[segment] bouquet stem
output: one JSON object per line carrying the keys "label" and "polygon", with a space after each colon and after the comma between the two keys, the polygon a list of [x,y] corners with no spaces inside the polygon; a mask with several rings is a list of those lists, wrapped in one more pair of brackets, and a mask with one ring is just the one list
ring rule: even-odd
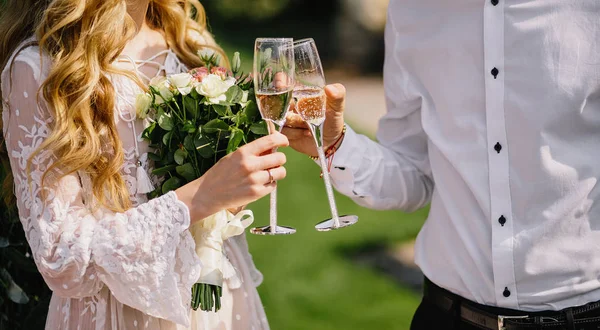
{"label": "bouquet stem", "polygon": [[195,283],[192,289],[192,308],[196,311],[199,307],[203,311],[212,311],[214,307],[215,312],[219,311],[221,307],[222,287],[219,286],[201,283]]}

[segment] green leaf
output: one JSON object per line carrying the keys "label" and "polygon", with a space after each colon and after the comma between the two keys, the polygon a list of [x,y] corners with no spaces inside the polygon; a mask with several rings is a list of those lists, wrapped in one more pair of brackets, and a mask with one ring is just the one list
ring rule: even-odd
{"label": "green leaf", "polygon": [[156,127],[156,122],[152,122],[143,132],[142,134],[142,138],[146,140],[151,140],[151,135],[154,130]]}
{"label": "green leaf", "polygon": [[241,88],[239,86],[235,85],[228,89],[225,95],[226,95],[226,101],[230,103],[239,103],[241,100],[243,96],[243,92]]}
{"label": "green leaf", "polygon": [[242,141],[244,136],[244,135],[243,131],[238,129],[234,129],[231,134],[229,138],[229,140],[227,148],[227,154],[234,152],[238,147]]}
{"label": "green leaf", "polygon": [[195,150],[196,146],[194,144],[194,137],[191,135],[186,135],[183,143],[185,149],[186,147],[186,150],[191,151]]}
{"label": "green leaf", "polygon": [[187,131],[189,133],[193,133],[196,131],[196,127],[194,124],[191,120],[187,120],[183,126],[182,129],[183,131]]}
{"label": "green leaf", "polygon": [[168,150],[166,156],[166,160],[163,162],[166,164],[174,164],[175,162],[174,158],[174,154],[176,150],[177,149],[172,149],[174,150]]}
{"label": "green leaf", "polygon": [[176,189],[180,187],[183,183],[181,179],[175,176],[174,176],[165,181],[162,186],[162,190],[163,194],[165,194]]}
{"label": "green leaf", "polygon": [[195,101],[196,102],[198,102],[203,96],[199,94],[198,93],[195,88],[193,88],[190,94],[187,95],[191,96]]}
{"label": "green leaf", "polygon": [[163,135],[162,140],[163,144],[168,147],[170,144],[171,137],[173,132],[171,131],[170,131]]}
{"label": "green leaf", "polygon": [[233,118],[232,119],[232,120],[235,124],[239,126],[239,125],[246,124],[248,120],[244,113],[242,112],[237,112]]}
{"label": "green leaf", "polygon": [[175,162],[179,165],[182,165],[185,161],[188,155],[188,152],[184,149],[177,149],[174,154],[174,158]]}
{"label": "green leaf", "polygon": [[[195,119],[198,115],[199,105],[197,100],[193,95],[189,95],[185,97],[183,102],[186,110],[189,114],[191,114]],[[192,94],[195,93],[197,94],[197,92],[193,91]]]}
{"label": "green leaf", "polygon": [[227,106],[225,105],[213,104],[212,106],[215,112],[221,117],[226,116],[227,112]]}
{"label": "green leaf", "polygon": [[198,153],[199,154],[204,158],[209,158],[213,156],[215,152],[213,142],[206,137],[201,135],[199,135],[194,141],[195,148]]}
{"label": "green leaf", "polygon": [[244,109],[244,112],[250,121],[254,121],[258,116],[259,114],[259,110],[256,103],[253,101],[249,101]]}
{"label": "green leaf", "polygon": [[161,157],[157,154],[152,152],[148,152],[148,158],[152,160],[153,161],[157,162],[161,161]]}
{"label": "green leaf", "polygon": [[0,248],[5,248],[11,245],[10,244],[10,243],[8,238],[4,237],[0,237]]}
{"label": "green leaf", "polygon": [[207,123],[203,126],[202,127],[202,131],[209,134],[216,133],[220,130],[229,130],[229,125],[222,120],[220,119],[213,119]]}
{"label": "green leaf", "polygon": [[159,109],[158,111],[157,118],[158,125],[163,129],[167,131],[171,131],[173,129],[174,125],[173,120],[170,116],[165,113],[163,109]]}
{"label": "green leaf", "polygon": [[11,301],[18,304],[26,304],[29,302],[29,298],[25,293],[13,280],[11,276],[6,269],[2,268],[0,271],[0,277],[2,281],[6,285],[7,289],[6,288],[6,293]]}
{"label": "green leaf", "polygon": [[189,182],[194,181],[192,180],[196,179],[196,174],[194,169],[191,163],[186,163],[176,168],[177,173],[187,180]]}
{"label": "green leaf", "polygon": [[258,135],[268,135],[268,129],[266,123],[267,122],[262,121],[261,122],[255,123],[251,125],[250,130],[254,133]]}
{"label": "green leaf", "polygon": [[5,251],[7,257],[13,265],[18,269],[26,271],[30,273],[38,273],[37,267],[31,258],[26,257],[22,252],[13,247],[8,247]]}
{"label": "green leaf", "polygon": [[152,173],[153,174],[157,176],[161,176],[166,174],[176,168],[177,165],[173,164],[169,165],[159,168],[153,170]]}

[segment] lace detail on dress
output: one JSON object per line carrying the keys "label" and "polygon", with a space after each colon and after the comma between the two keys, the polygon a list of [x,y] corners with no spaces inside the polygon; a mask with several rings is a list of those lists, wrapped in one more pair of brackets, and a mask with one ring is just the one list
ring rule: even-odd
{"label": "lace detail on dress", "polygon": [[[189,307],[192,285],[199,276],[200,263],[195,253],[195,245],[188,229],[190,222],[188,208],[177,200],[176,194],[172,192],[149,202],[140,199],[137,206],[124,213],[114,213],[102,208],[94,208],[89,191],[83,191],[83,186],[89,186],[89,177],[81,171],[61,177],[58,171],[49,172],[43,187],[41,181],[43,173],[56,161],[54,155],[46,150],[33,156],[28,173],[27,160],[49,135],[52,124],[52,118],[42,102],[35,96],[39,87],[30,59],[24,61],[18,54],[11,69],[7,68],[2,72],[3,96],[8,106],[3,111],[6,143],[15,182],[15,192],[20,217],[38,269],[56,296],[85,299],[87,305],[83,313],[98,310],[94,298],[106,285],[120,302],[153,316],[183,324],[189,324]],[[69,299],[62,307],[65,328],[69,328],[71,304]],[[131,141],[124,140],[124,146],[131,146]],[[125,162],[124,173],[128,168],[130,162]]]}
{"label": "lace detail on dress", "polygon": [[[195,244],[187,228],[189,227],[189,216],[186,206],[178,200],[174,191],[114,217],[104,217],[99,223],[92,242],[95,263],[103,270],[99,274],[101,280],[108,285],[109,289],[120,302],[143,311],[149,315],[174,321],[181,324],[189,324],[187,312],[190,307],[191,287],[199,277],[200,263],[194,251]],[[116,273],[119,277],[118,281],[110,280]]]}
{"label": "lace detail on dress", "polygon": [[[139,77],[147,83],[153,78],[159,76],[165,76],[169,73],[180,73],[188,70],[187,69],[184,64],[179,61],[175,53],[171,49],[167,49],[156,54],[145,60],[135,60],[127,56],[121,56],[116,62],[130,64],[132,69],[134,70]],[[156,70],[156,73],[152,76],[146,75],[140,68],[144,67],[148,66]],[[166,56],[163,63],[156,60],[162,56]]]}

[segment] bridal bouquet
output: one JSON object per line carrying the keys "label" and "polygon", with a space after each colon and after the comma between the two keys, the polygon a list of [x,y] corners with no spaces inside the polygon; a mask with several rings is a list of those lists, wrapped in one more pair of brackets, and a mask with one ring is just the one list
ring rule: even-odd
{"label": "bridal bouquet", "polygon": [[[251,75],[240,72],[240,55],[236,52],[233,57],[231,71],[218,65],[220,59],[216,54],[208,52],[197,53],[204,65],[184,73],[152,79],[147,93],[137,95],[136,106],[138,117],[147,120],[148,125],[141,136],[148,141],[153,151],[148,157],[156,163],[153,174],[161,178],[160,185],[149,194],[153,198],[164,194],[200,177],[224,156],[234,151],[240,146],[268,133],[266,124],[262,121],[255,101]],[[196,252],[204,265],[199,279],[192,289],[192,307],[195,311],[199,306],[203,311],[220,310],[223,279],[234,271],[224,254],[223,243],[227,238],[241,234],[252,222],[252,212],[244,211],[235,216],[225,210],[196,223],[190,230],[196,242]]]}

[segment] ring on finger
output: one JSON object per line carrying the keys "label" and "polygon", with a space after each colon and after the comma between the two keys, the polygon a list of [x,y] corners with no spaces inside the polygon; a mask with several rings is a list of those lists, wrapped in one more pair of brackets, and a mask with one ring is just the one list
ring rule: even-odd
{"label": "ring on finger", "polygon": [[267,171],[269,175],[269,179],[268,184],[272,184],[275,181],[273,176],[270,170],[271,169],[266,169],[266,171]]}

